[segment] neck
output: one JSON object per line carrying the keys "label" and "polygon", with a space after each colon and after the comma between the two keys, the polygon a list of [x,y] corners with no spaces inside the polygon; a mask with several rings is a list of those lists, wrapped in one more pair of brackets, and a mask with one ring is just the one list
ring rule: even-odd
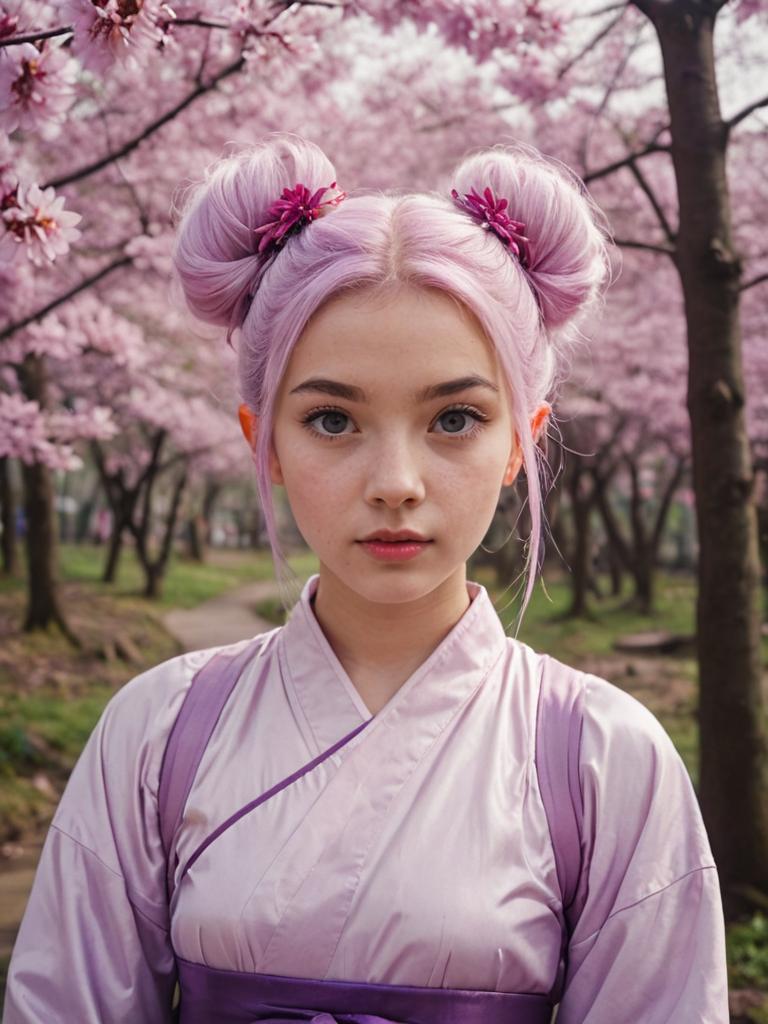
{"label": "neck", "polygon": [[431,592],[413,601],[387,604],[369,601],[350,589],[322,566],[313,605],[316,618],[334,652],[371,713],[375,714],[426,659],[456,624],[470,605],[470,600],[466,584],[466,566],[462,563],[459,570]]}

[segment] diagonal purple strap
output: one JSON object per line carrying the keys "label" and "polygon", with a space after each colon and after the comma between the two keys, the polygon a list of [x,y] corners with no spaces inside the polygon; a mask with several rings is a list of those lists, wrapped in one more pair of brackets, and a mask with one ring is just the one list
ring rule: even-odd
{"label": "diagonal purple strap", "polygon": [[582,674],[553,661],[547,656],[542,656],[542,671],[536,721],[536,768],[551,837],[566,926],[571,930],[582,908],[583,895],[581,886],[583,802],[579,773],[579,758],[581,738],[584,683]]}
{"label": "diagonal purple strap", "polygon": [[181,991],[180,1022],[186,1024],[274,1024],[279,1022],[308,1021],[314,1024],[550,1024],[553,1006],[546,995],[398,985],[289,977],[218,969],[177,958]]}
{"label": "diagonal purple strap", "polygon": [[329,748],[238,810],[218,826],[195,850],[186,862],[179,876],[179,882],[203,852],[223,833],[243,817],[293,783],[320,764],[350,741],[368,725],[373,718],[364,721],[352,731],[343,737]]}
{"label": "diagonal purple strap", "polygon": [[168,738],[161,765],[158,793],[158,808],[161,837],[166,856],[168,900],[173,894],[176,859],[173,849],[173,840],[182,819],[184,808],[203,754],[221,714],[222,710],[245,666],[262,643],[260,636],[257,641],[248,644],[234,656],[218,652],[194,676]]}

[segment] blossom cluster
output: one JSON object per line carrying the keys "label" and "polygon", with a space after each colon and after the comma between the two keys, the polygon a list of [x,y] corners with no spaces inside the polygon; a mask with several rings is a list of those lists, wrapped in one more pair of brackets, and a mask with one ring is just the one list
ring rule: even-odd
{"label": "blossom cluster", "polygon": [[18,184],[7,190],[0,187],[0,213],[3,230],[0,234],[0,261],[11,262],[22,250],[34,265],[43,266],[68,252],[71,243],[78,239],[81,233],[75,226],[81,219],[81,215],[64,209],[65,197],[57,195],[52,187],[42,189],[35,183],[25,185]]}

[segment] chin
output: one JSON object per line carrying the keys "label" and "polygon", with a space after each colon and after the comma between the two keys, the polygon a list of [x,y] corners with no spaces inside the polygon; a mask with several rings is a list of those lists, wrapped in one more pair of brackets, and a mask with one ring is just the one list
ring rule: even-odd
{"label": "chin", "polygon": [[431,566],[417,566],[414,562],[392,563],[376,563],[373,559],[369,565],[346,566],[340,572],[325,564],[324,569],[336,578],[338,582],[364,600],[373,603],[392,606],[422,600],[439,588],[460,569],[461,565],[446,570]]}

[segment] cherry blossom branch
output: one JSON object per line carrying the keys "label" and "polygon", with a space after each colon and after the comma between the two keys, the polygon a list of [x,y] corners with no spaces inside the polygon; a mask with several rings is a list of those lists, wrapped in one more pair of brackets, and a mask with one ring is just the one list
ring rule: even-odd
{"label": "cherry blossom branch", "polygon": [[245,59],[242,55],[238,60],[224,69],[206,84],[200,84],[181,101],[150,124],[116,151],[75,171],[51,180],[42,188],[51,187],[58,189],[65,185],[85,178],[127,155],[202,95],[212,90],[225,78],[242,70],[245,64]]}
{"label": "cherry blossom branch", "polygon": [[749,280],[742,284],[739,290],[741,291],[745,291],[755,286],[768,280],[768,272],[757,276]]}
{"label": "cherry blossom branch", "polygon": [[70,300],[82,291],[97,283],[113,271],[132,264],[133,258],[125,254],[97,272],[84,279],[75,286],[56,298],[40,309],[18,321],[11,323],[0,331],[0,341],[4,340],[30,324],[41,319],[59,306]]}
{"label": "cherry blossom branch", "polygon": [[[74,33],[73,26],[63,26],[58,28],[27,33],[23,35],[9,37],[4,39],[0,39],[0,48],[27,43],[34,43],[44,39]],[[182,26],[194,26],[215,29],[231,29],[231,24],[214,22],[203,18],[174,18],[168,23],[171,27]]]}
{"label": "cherry blossom branch", "polygon": [[34,43],[40,40],[62,35],[70,34],[74,31],[72,25],[63,27],[25,34],[20,36],[14,36],[4,39],[0,39],[0,48],[27,43]]}
{"label": "cherry blossom branch", "polygon": [[753,102],[745,107],[735,115],[724,122],[724,129],[727,135],[737,125],[748,117],[755,111],[761,108],[768,106],[768,94],[760,99]]}
{"label": "cherry blossom branch", "polygon": [[281,0],[286,11],[294,6],[301,7],[310,7],[315,6],[329,9],[342,10],[348,5],[343,1],[338,3],[334,2],[328,2],[328,0]]}
{"label": "cherry blossom branch", "polygon": [[231,27],[229,23],[217,23],[201,18],[176,18],[169,23],[171,27],[180,26],[194,26],[217,29],[228,29]]}

